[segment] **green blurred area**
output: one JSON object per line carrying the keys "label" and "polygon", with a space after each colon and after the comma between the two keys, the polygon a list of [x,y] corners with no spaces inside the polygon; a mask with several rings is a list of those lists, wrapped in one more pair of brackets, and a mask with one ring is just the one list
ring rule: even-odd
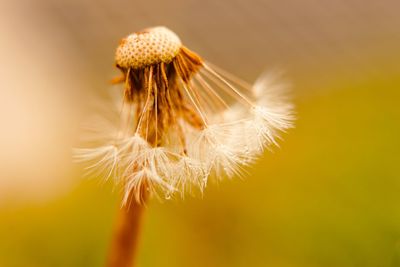
{"label": "green blurred area", "polygon": [[[184,201],[177,200],[162,202],[152,201],[148,206],[139,259],[140,266],[275,266],[279,267],[296,266],[341,266],[400,266],[400,156],[399,152],[400,120],[400,77],[390,73],[385,73],[374,78],[367,77],[362,81],[336,80],[335,84],[327,84],[324,92],[311,97],[300,96],[295,98],[297,117],[296,127],[284,136],[281,148],[265,155],[249,172],[248,177],[210,185],[202,198],[187,197]],[[12,267],[17,266],[102,266],[110,239],[114,217],[118,208],[118,194],[110,185],[100,186],[97,180],[85,180],[71,192],[50,202],[0,209],[0,266]]]}

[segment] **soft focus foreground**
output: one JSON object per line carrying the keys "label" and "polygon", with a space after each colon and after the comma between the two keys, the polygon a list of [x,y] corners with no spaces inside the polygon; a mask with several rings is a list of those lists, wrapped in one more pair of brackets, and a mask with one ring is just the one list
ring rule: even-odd
{"label": "soft focus foreground", "polygon": [[400,19],[397,15],[400,5],[394,1],[290,1],[277,3],[254,0],[246,3],[238,1],[161,1],[152,5],[142,2],[130,4],[120,1],[41,1],[18,3],[1,3],[0,25],[3,61],[0,66],[0,118],[2,123],[0,161],[0,266],[102,266],[110,238],[113,220],[118,206],[118,191],[96,179],[80,179],[78,172],[71,170],[70,148],[78,142],[79,124],[88,114],[93,95],[103,93],[114,74],[112,65],[115,47],[122,36],[148,26],[165,25],[175,30],[185,43],[207,59],[252,82],[265,69],[281,69],[292,84],[298,118],[295,129],[287,134],[281,148],[266,154],[249,172],[248,177],[243,180],[236,178],[208,187],[203,197],[149,204],[139,261],[141,266],[400,266],[400,140],[400,109],[398,105],[400,94]]}

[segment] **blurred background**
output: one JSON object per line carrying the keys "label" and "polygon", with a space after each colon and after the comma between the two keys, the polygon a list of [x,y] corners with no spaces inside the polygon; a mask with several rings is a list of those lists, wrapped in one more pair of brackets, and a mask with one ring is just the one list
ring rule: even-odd
{"label": "blurred background", "polygon": [[292,92],[297,114],[296,128],[285,135],[280,149],[265,154],[245,179],[235,179],[208,187],[203,197],[163,202],[151,201],[146,216],[138,266],[231,266],[321,267],[374,266],[400,266],[400,2],[393,0],[329,0],[279,1],[260,0],[202,1],[182,0],[158,1],[64,0],[10,1],[0,0],[0,267],[102,266],[111,236],[114,217],[119,207],[117,190],[94,179],[83,179],[71,162],[71,148],[79,141],[80,124],[89,112],[90,97],[109,88],[109,81],[117,72],[113,66],[114,49],[123,36],[150,26],[164,25],[174,30],[186,45],[210,61],[251,82],[266,69],[284,71],[284,78],[294,86]]}

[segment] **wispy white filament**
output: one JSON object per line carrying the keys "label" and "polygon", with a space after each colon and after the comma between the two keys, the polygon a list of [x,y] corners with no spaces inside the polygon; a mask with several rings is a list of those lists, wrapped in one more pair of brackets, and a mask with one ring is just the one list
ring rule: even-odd
{"label": "wispy white filament", "polygon": [[[245,171],[245,167],[253,162],[262,154],[265,149],[278,144],[279,134],[292,127],[293,118],[291,105],[279,94],[283,89],[281,85],[271,83],[271,77],[263,76],[252,86],[238,79],[225,71],[208,63],[192,78],[190,84],[180,83],[186,93],[187,100],[205,123],[205,127],[197,130],[183,121],[179,121],[165,133],[164,143],[157,147],[153,147],[137,132],[129,131],[127,127],[131,121],[139,121],[143,118],[132,118],[133,113],[120,108],[122,126],[116,130],[109,129],[114,134],[107,134],[105,129],[102,133],[104,144],[94,148],[76,150],[75,157],[80,162],[89,162],[87,169],[90,175],[96,173],[108,179],[113,178],[116,183],[122,185],[125,193],[124,202],[127,202],[132,191],[135,198],[140,198],[139,190],[145,186],[149,192],[162,198],[169,198],[175,193],[179,193],[183,196],[197,188],[202,193],[210,177],[221,178],[225,176],[231,177],[242,175]],[[180,143],[177,136],[184,134],[184,144]],[[102,128],[108,125],[103,123]],[[115,135],[114,139],[108,138]],[[182,146],[186,147],[183,152]]]}

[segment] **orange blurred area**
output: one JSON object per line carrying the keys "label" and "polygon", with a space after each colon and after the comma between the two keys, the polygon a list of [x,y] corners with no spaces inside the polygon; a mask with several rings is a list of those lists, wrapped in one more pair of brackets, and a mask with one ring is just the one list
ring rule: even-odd
{"label": "orange blurred area", "polygon": [[203,196],[160,202],[153,200],[148,206],[138,266],[252,266],[301,267],[400,266],[400,110],[399,106],[400,92],[400,3],[394,0],[374,1],[292,1],[275,1],[254,0],[246,1],[96,1],[0,1],[0,123],[0,266],[103,266],[115,216],[119,206],[119,190],[96,179],[84,179],[71,161],[71,148],[79,142],[81,124],[88,115],[95,96],[104,94],[117,71],[113,66],[114,50],[122,36],[149,26],[164,25],[176,31],[186,45],[210,61],[250,82],[265,70],[284,71],[284,79],[292,84],[293,100],[296,106],[296,128],[284,135],[281,147],[265,154],[243,179],[237,178],[210,185]]}

